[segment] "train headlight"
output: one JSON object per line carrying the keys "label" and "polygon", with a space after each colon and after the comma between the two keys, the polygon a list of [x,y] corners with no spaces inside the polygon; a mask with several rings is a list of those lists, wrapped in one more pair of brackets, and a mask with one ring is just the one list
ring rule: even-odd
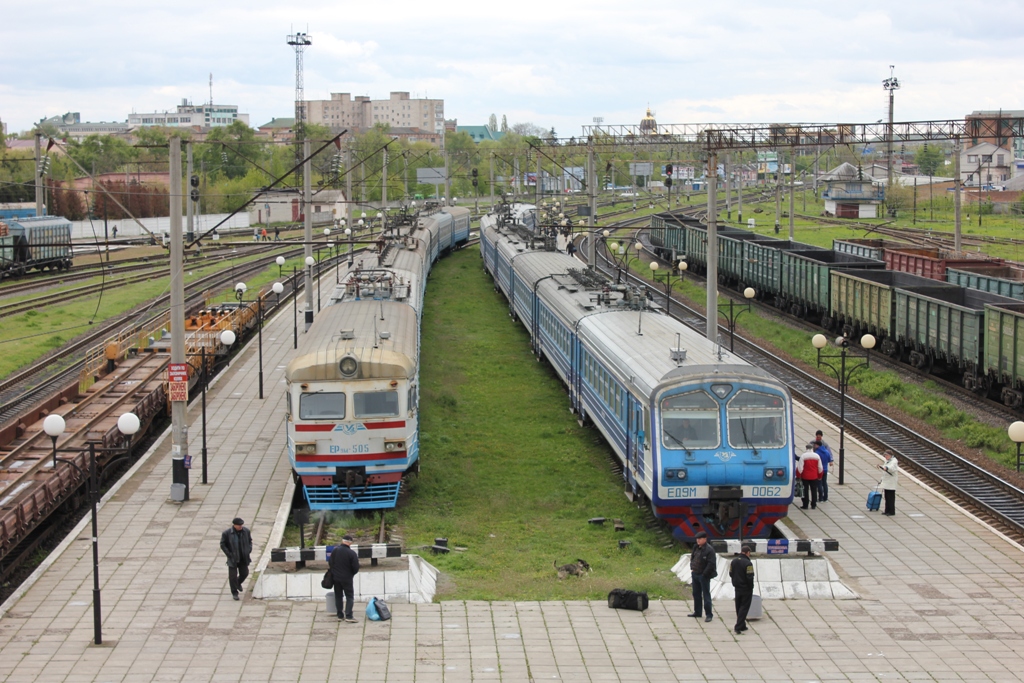
{"label": "train headlight", "polygon": [[297,455],[316,455],[317,446],[315,442],[313,443],[295,443],[295,451]]}
{"label": "train headlight", "polygon": [[396,441],[385,441],[385,451],[390,452],[405,451],[405,444],[404,440],[398,440]]}
{"label": "train headlight", "polygon": [[676,478],[681,481],[687,479],[687,473],[686,469],[681,468],[676,470]]}
{"label": "train headlight", "polygon": [[770,479],[774,478],[775,474],[775,470],[771,468],[766,468],[764,471],[764,476],[766,479]]}
{"label": "train headlight", "polygon": [[358,369],[358,362],[356,358],[352,356],[344,356],[339,363],[339,372],[345,377],[353,377],[356,373]]}
{"label": "train headlight", "polygon": [[780,478],[780,479],[785,477],[786,472],[784,468],[778,468],[775,470],[775,474],[776,478]]}
{"label": "train headlight", "polygon": [[668,480],[674,480],[675,478],[675,470],[670,469],[666,469],[665,472],[665,479]]}

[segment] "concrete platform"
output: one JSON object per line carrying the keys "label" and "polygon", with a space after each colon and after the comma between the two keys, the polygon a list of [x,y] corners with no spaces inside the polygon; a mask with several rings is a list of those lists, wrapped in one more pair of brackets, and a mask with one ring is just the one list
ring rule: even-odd
{"label": "concrete platform", "polygon": [[[192,501],[181,505],[169,502],[171,473],[168,442],[161,442],[101,507],[99,538],[105,645],[92,646],[91,559],[85,525],[40,570],[33,582],[4,605],[0,624],[0,682],[299,681],[556,681],[1018,681],[1024,666],[1024,550],[903,474],[894,518],[864,510],[865,493],[875,482],[877,456],[852,443],[847,452],[847,486],[831,485],[830,501],[811,511],[793,510],[790,521],[801,538],[838,538],[842,549],[828,556],[842,581],[860,596],[859,600],[803,599],[764,601],[765,615],[740,637],[731,633],[731,603],[718,601],[712,624],[687,618],[689,601],[653,602],[646,613],[609,610],[604,601],[394,604],[392,622],[340,624],[315,601],[231,600],[218,536],[236,514],[251,526],[258,555],[264,551],[281,506],[290,472],[284,450],[282,372],[291,351],[291,310],[270,322],[264,336],[266,400],[256,399],[256,349],[252,345],[216,385],[210,396],[210,486],[200,486],[198,468],[192,471]],[[802,410],[798,415],[798,440],[805,440],[820,426],[834,447],[839,439],[832,428]],[[199,456],[198,408],[194,409],[192,454]]]}

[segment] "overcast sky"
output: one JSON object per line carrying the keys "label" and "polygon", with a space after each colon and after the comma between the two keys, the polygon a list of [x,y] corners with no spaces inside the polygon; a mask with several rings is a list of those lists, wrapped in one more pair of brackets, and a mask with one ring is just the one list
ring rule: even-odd
{"label": "overcast sky", "polygon": [[598,115],[607,123],[637,123],[649,104],[660,123],[721,122],[872,122],[887,116],[887,97],[882,85],[892,63],[903,88],[896,93],[896,120],[956,119],[976,109],[1024,109],[1023,11],[1021,3],[928,0],[847,3],[722,1],[704,3],[585,0],[490,2],[399,0],[370,2],[306,1],[291,7],[279,0],[142,2],[52,0],[48,3],[5,2],[0,10],[0,117],[15,133],[48,116],[77,110],[85,121],[125,121],[130,112],[173,110],[183,97],[198,104],[210,100],[209,73],[213,74],[213,102],[237,104],[254,125],[293,115],[294,55],[285,35],[307,28],[313,44],[305,52],[305,98],[326,99],[332,91],[385,99],[391,90],[444,99],[446,116],[464,125],[485,124],[490,113],[555,129],[560,136],[576,135]]}

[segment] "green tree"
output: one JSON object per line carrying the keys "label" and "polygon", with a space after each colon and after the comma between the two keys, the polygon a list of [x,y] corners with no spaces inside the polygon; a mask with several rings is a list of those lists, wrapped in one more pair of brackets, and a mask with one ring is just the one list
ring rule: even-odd
{"label": "green tree", "polygon": [[937,147],[930,147],[926,142],[915,156],[915,162],[923,175],[935,175],[944,164],[945,156],[942,150]]}
{"label": "green tree", "polygon": [[120,137],[109,135],[91,135],[80,141],[71,140],[67,144],[67,150],[69,155],[90,173],[102,174],[122,170],[125,165],[136,158],[136,150]]}
{"label": "green tree", "polygon": [[256,164],[263,165],[266,160],[265,145],[255,139],[255,131],[241,121],[235,121],[228,126],[215,128],[206,136],[206,142],[198,155],[200,161],[205,163],[206,169],[213,180],[222,176],[232,179],[244,177]]}

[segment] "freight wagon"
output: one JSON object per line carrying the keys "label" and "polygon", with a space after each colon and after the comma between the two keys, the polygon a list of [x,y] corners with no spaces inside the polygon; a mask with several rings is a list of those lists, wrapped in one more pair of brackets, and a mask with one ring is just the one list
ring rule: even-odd
{"label": "freight wagon", "polygon": [[884,261],[884,249],[888,248],[893,249],[914,248],[915,245],[909,243],[885,239],[853,238],[844,240],[833,240],[833,249],[839,252],[851,254],[867,258]]}
{"label": "freight wagon", "polygon": [[1009,265],[986,264],[963,266],[956,268],[947,268],[946,279],[950,283],[978,290],[985,291],[1020,300],[1024,300],[1024,269]]}
{"label": "freight wagon", "polygon": [[5,222],[7,226],[7,235],[0,237],[0,278],[5,277],[19,276],[31,270],[68,270],[72,264],[71,223],[62,217],[45,216],[27,218],[9,219]]}
{"label": "freight wagon", "polygon": [[985,308],[985,347],[984,357],[986,380],[990,385],[1001,386],[1001,399],[1004,404],[1012,408],[1024,408],[1024,303],[1018,302],[1011,304],[988,304]]}
{"label": "freight wagon", "polygon": [[1003,264],[1002,259],[971,258],[957,257],[951,252],[936,248],[915,247],[907,248],[887,248],[883,249],[888,270],[901,271],[941,281],[946,281],[946,270],[951,267],[955,268],[985,264]]}
{"label": "freight wagon", "polygon": [[882,261],[825,249],[814,249],[802,251],[783,251],[779,302],[780,308],[800,317],[813,316],[824,323],[828,321],[828,314],[831,301],[831,271],[835,269],[884,271],[886,265]]}

